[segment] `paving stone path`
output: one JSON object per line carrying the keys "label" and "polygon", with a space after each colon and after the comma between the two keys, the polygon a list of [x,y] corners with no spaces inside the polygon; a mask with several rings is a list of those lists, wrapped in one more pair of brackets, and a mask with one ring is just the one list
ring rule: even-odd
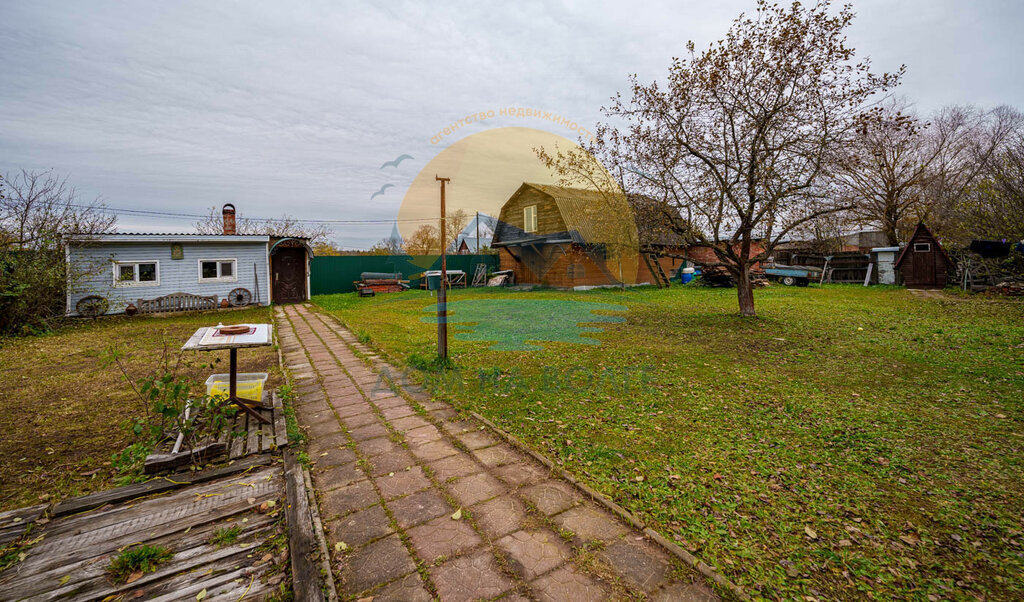
{"label": "paving stone path", "polygon": [[464,601],[485,599],[559,601],[592,601],[610,599],[713,600],[717,597],[688,568],[562,480],[552,477],[546,467],[510,446],[478,422],[461,418],[450,405],[414,395],[412,403],[392,390],[364,359],[373,354],[335,320],[301,304],[275,309],[281,351],[296,388],[295,410],[298,422],[308,436],[307,450],[339,595],[346,599],[370,598],[374,601]]}

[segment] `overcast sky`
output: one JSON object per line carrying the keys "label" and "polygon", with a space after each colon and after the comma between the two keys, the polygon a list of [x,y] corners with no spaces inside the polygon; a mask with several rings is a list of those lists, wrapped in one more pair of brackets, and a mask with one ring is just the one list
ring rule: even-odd
{"label": "overcast sky", "polygon": [[[551,121],[501,116],[462,129],[433,145],[430,139],[450,123],[472,113],[513,106],[551,111],[591,128],[600,118],[600,108],[635,72],[644,80],[662,77],[672,55],[681,55],[689,38],[701,47],[722,36],[732,19],[755,4],[745,0],[588,3],[518,2],[412,3],[380,2],[61,2],[0,0],[0,171],[48,168],[67,175],[85,197],[102,196],[111,207],[202,214],[211,206],[233,201],[242,215],[273,218],[285,212],[299,218],[386,221],[396,218],[403,194],[420,169],[449,144],[486,128],[520,125],[570,135]],[[1023,108],[1024,3],[1013,1],[853,1],[858,15],[849,37],[861,56],[871,56],[877,71],[908,67],[902,90],[924,113],[950,103],[1008,104]],[[343,247],[362,248],[391,233],[391,224],[337,225],[334,238]],[[190,231],[192,219],[121,216],[121,231]],[[395,168],[380,165],[403,154],[413,156]],[[375,191],[389,183],[394,186],[370,201]]]}

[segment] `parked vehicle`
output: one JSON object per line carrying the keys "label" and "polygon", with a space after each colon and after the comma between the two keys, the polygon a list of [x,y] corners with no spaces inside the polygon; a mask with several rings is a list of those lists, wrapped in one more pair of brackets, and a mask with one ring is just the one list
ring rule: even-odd
{"label": "parked vehicle", "polygon": [[790,266],[777,264],[772,267],[765,267],[764,272],[766,277],[772,280],[780,282],[784,285],[789,286],[807,286],[811,280],[820,280],[822,269],[809,266]]}

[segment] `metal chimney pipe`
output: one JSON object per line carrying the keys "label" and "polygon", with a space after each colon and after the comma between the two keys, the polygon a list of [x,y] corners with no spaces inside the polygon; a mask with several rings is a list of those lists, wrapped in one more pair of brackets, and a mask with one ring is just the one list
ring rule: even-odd
{"label": "metal chimney pipe", "polygon": [[236,234],[236,226],[235,209],[234,205],[230,203],[226,203],[223,207],[222,211],[223,221],[223,234],[228,235],[232,235]]}

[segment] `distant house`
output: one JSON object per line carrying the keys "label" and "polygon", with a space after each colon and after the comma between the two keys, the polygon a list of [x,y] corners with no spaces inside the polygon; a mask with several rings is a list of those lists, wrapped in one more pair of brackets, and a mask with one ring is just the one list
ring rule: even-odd
{"label": "distant house", "polygon": [[685,249],[679,236],[666,228],[658,228],[659,219],[651,219],[648,205],[628,202],[624,197],[604,194],[598,191],[524,182],[502,207],[491,246],[499,250],[501,270],[514,270],[516,282],[564,288],[657,282],[661,275],[652,273],[652,268],[670,277],[683,263]]}
{"label": "distant house", "polygon": [[909,288],[944,288],[949,280],[949,274],[954,268],[953,262],[928,228],[923,222],[918,224],[912,236],[900,253],[894,264],[895,269],[899,271],[905,285]]}
{"label": "distant house", "polygon": [[229,205],[225,207],[225,233],[212,235],[186,234],[123,233],[96,235],[70,235],[65,237],[68,272],[84,275],[69,285],[66,303],[66,315],[79,315],[78,302],[87,297],[99,297],[105,300],[108,314],[123,313],[128,305],[174,293],[182,293],[226,299],[233,290],[245,289],[252,304],[266,305],[272,302],[283,303],[305,301],[309,294],[309,259],[312,254],[306,239],[255,235],[234,234],[234,207]]}

